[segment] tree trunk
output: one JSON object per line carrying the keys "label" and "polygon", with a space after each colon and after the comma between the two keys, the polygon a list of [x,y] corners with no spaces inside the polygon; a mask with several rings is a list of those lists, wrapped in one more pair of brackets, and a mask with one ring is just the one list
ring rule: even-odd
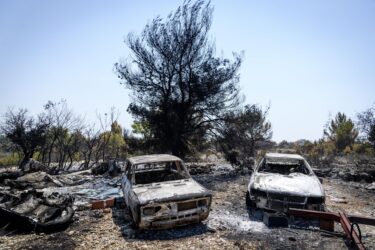
{"label": "tree trunk", "polygon": [[55,136],[50,146],[48,154],[48,162],[47,166],[49,167],[51,162],[52,153],[55,141],[56,141],[57,137]]}
{"label": "tree trunk", "polygon": [[24,157],[19,167],[19,168],[23,170],[23,169],[25,165],[29,160],[33,156],[34,152],[24,152]]}
{"label": "tree trunk", "polygon": [[22,169],[23,169],[24,165],[26,164],[29,159],[29,156],[25,155],[24,156],[23,160],[22,160],[20,165],[19,168]]}
{"label": "tree trunk", "polygon": [[68,167],[67,170],[68,170],[72,167],[73,163],[73,156],[71,151],[69,149],[68,153],[68,157],[70,162]]}

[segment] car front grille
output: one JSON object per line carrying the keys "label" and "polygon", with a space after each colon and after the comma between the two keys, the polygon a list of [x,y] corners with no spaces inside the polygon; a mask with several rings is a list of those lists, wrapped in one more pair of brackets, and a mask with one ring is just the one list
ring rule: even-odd
{"label": "car front grille", "polygon": [[180,211],[184,211],[201,207],[207,207],[209,203],[209,202],[208,198],[199,198],[201,199],[197,199],[186,201],[177,202],[177,209],[180,213]]}
{"label": "car front grille", "polygon": [[281,202],[292,203],[305,204],[307,199],[305,196],[299,196],[282,194],[274,193],[268,193],[268,199],[272,201]]}
{"label": "car front grille", "polygon": [[197,201],[195,200],[192,201],[182,202],[177,203],[178,212],[179,211],[183,211],[192,209],[197,208]]}

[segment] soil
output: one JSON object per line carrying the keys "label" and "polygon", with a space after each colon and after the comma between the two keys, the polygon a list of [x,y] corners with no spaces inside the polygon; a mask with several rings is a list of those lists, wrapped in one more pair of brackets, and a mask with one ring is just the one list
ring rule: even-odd
{"label": "soil", "polygon": [[[66,230],[47,234],[38,233],[21,234],[13,232],[4,233],[0,237],[0,249],[157,249],[312,249],[347,249],[340,224],[335,224],[335,233],[331,233],[319,231],[314,221],[294,221],[289,228],[269,228],[264,225],[261,219],[263,211],[255,210],[248,210],[245,203],[245,196],[249,178],[247,174],[241,175],[227,168],[218,168],[218,170],[192,177],[214,193],[210,215],[207,220],[199,224],[168,230],[150,230],[142,231],[133,228],[128,212],[119,206],[102,210],[90,210],[76,211],[75,220]],[[326,200],[327,208],[331,211],[343,211],[349,214],[356,214],[364,216],[375,217],[375,207],[374,190],[369,190],[357,183],[331,179],[324,179],[323,184],[326,191]],[[362,239],[367,249],[375,249],[375,227],[361,225]]]}

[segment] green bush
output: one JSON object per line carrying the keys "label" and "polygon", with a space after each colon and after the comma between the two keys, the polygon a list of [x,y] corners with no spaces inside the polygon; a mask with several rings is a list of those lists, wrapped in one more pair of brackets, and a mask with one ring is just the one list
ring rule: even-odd
{"label": "green bush", "polygon": [[358,143],[353,144],[352,151],[358,154],[364,154],[370,156],[375,156],[375,151],[373,147],[370,143],[362,143],[358,142]]}
{"label": "green bush", "polygon": [[18,165],[20,159],[18,154],[0,154],[0,166],[7,166]]}

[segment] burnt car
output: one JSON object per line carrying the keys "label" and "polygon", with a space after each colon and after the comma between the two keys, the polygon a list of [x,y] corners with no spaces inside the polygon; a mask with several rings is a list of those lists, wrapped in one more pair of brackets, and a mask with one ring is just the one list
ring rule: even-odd
{"label": "burnt car", "polygon": [[125,201],[135,225],[140,228],[168,228],[200,222],[208,217],[210,209],[212,197],[211,192],[192,179],[182,160],[176,156],[165,154],[160,154],[156,155],[147,155],[132,157],[127,160],[121,183]]}
{"label": "burnt car", "polygon": [[255,168],[249,182],[247,195],[246,196],[247,204],[251,207],[281,211],[287,212],[288,208],[297,208],[321,211],[325,211],[325,195],[324,190],[320,181],[314,173],[306,160],[301,156],[297,154],[289,154],[267,153]]}

